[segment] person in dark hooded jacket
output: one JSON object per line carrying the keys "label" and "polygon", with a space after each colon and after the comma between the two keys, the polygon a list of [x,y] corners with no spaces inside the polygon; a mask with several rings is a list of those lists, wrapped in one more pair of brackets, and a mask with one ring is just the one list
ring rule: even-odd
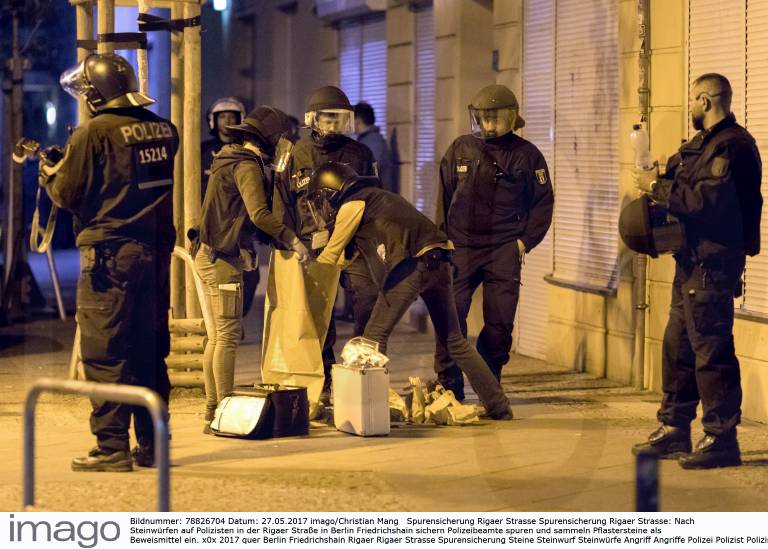
{"label": "person in dark hooded jacket", "polygon": [[317,258],[318,263],[335,264],[347,269],[351,263],[344,251],[352,251],[368,269],[370,278],[378,292],[377,299],[364,328],[363,336],[378,343],[380,352],[386,353],[388,340],[397,323],[419,296],[424,300],[433,323],[436,341],[445,347],[462,372],[466,374],[491,418],[509,421],[513,416],[511,405],[501,385],[486,365],[483,359],[462,334],[453,296],[451,254],[454,247],[445,233],[401,196],[379,188],[380,183],[376,177],[361,177],[348,165],[330,161],[317,168],[309,185],[309,198],[321,211],[334,218],[334,228],[328,243]]}
{"label": "person in dark hooded jacket", "polygon": [[206,396],[205,433],[210,433],[210,423],[219,402],[233,390],[235,354],[241,336],[243,272],[253,266],[251,252],[254,240],[276,244],[283,248],[295,250],[302,262],[308,258],[308,252],[293,230],[285,226],[271,211],[271,184],[267,172],[267,165],[282,166],[293,144],[285,137],[290,131],[290,119],[282,112],[269,106],[260,106],[247,115],[242,124],[230,127],[243,142],[225,145],[215,157],[202,210],[199,234],[200,247],[195,257],[196,266],[205,284],[207,304],[213,313],[215,324],[214,329],[209,329],[204,358],[204,372]]}

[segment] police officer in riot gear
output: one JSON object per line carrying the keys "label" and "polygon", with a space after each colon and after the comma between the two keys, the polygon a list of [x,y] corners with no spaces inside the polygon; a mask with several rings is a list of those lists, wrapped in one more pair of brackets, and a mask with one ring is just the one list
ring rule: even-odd
{"label": "police officer in riot gear", "polygon": [[238,142],[225,145],[214,159],[209,186],[202,209],[199,236],[201,246],[195,257],[195,264],[204,283],[207,303],[213,314],[215,323],[205,350],[204,365],[206,404],[204,433],[210,433],[210,423],[219,402],[231,393],[234,383],[235,354],[240,340],[243,311],[243,275],[256,267],[251,256],[254,240],[266,244],[274,242],[282,248],[293,249],[303,262],[309,253],[293,231],[271,212],[272,183],[271,164],[277,170],[284,170],[293,145],[286,137],[290,131],[290,121],[282,111],[268,106],[260,106],[249,113],[242,123],[228,129],[238,136]]}
{"label": "police officer in riot gear", "polygon": [[[663,399],[657,415],[660,425],[645,442],[635,445],[633,452],[651,451],[663,458],[678,458],[682,468],[707,468],[739,465],[741,461],[736,431],[741,412],[740,368],[735,352],[733,334],[734,311],[733,298],[741,293],[741,277],[745,264],[745,256],[760,253],[761,188],[762,166],[754,138],[736,120],[730,110],[732,91],[730,84],[722,75],[711,73],[700,76],[692,85],[690,101],[692,124],[699,132],[670,159],[662,175],[655,170],[634,172],[637,186],[668,208],[685,228],[685,246],[675,255],[676,267],[669,318],[663,341],[662,370]],[[704,437],[692,448],[690,427],[700,400],[703,408]]]}
{"label": "police officer in riot gear", "polygon": [[[440,184],[437,208],[437,225],[445,231],[456,247],[453,260],[455,264],[454,295],[463,334],[467,334],[466,321],[474,290],[483,283],[483,325],[476,348],[499,380],[502,368],[509,358],[513,326],[518,300],[523,256],[542,241],[551,223],[554,200],[552,184],[544,157],[533,144],[516,135],[514,131],[524,126],[515,95],[504,85],[491,85],[481,89],[469,106],[471,133],[455,140],[443,157],[440,168]],[[453,390],[459,400],[463,397],[463,377],[445,348],[438,345],[435,368],[442,385]]]}
{"label": "police officer in riot gear", "polygon": [[[61,77],[62,87],[74,97],[84,97],[94,116],[74,131],[58,164],[41,166],[41,182],[56,205],[73,212],[82,268],[77,289],[77,318],[81,331],[81,351],[86,380],[137,385],[155,390],[167,403],[170,391],[165,359],[169,351],[168,313],[170,256],[176,237],[172,215],[173,164],[178,145],[177,128],[144,107],[155,101],[139,93],[133,66],[116,53],[93,54]],[[72,460],[74,471],[131,471],[134,459],[139,466],[152,466],[154,457],[152,420],[145,409],[121,403],[92,400],[91,429],[99,443],[88,455]],[[132,415],[138,445],[130,456],[129,449],[129,428]]]}
{"label": "police officer in riot gear", "polygon": [[[353,108],[343,91],[333,85],[316,89],[310,98],[305,117],[305,124],[310,130],[310,136],[299,141],[294,148],[292,156],[283,177],[276,182],[275,203],[275,213],[280,212],[286,225],[294,229],[301,239],[314,254],[318,254],[328,241],[330,227],[320,227],[307,202],[307,190],[312,174],[317,167],[329,160],[346,164],[363,176],[376,175],[375,160],[368,147],[347,136],[354,131],[354,119]],[[355,322],[355,333],[361,333],[376,300],[377,294],[362,260],[355,260],[345,272],[342,284],[352,293]],[[323,351],[323,359],[325,370],[325,385],[322,398],[327,399],[330,393],[331,367],[334,362],[335,322],[331,320]]]}
{"label": "police officer in riot gear", "polygon": [[498,380],[493,376],[480,356],[461,333],[452,292],[451,244],[446,234],[401,196],[380,188],[376,177],[360,177],[347,165],[329,162],[317,168],[310,185],[310,196],[318,211],[329,212],[335,217],[333,234],[328,244],[317,258],[317,262],[346,266],[345,249],[351,246],[367,268],[379,295],[363,332],[363,336],[379,343],[379,350],[385,354],[389,337],[396,325],[418,296],[422,296],[434,325],[436,338],[448,351],[475,388],[490,417],[496,419],[512,419],[511,406]]}

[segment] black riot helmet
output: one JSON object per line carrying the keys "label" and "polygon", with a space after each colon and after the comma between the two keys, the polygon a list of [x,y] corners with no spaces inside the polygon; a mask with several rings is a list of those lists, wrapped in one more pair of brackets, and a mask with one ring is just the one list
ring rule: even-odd
{"label": "black riot helmet", "polygon": [[482,139],[490,139],[497,138],[524,127],[526,121],[519,115],[519,103],[514,93],[506,85],[492,84],[481,89],[474,97],[468,108],[470,116],[471,133]]}
{"label": "black riot helmet", "polygon": [[661,254],[674,253],[680,250],[684,246],[685,240],[684,228],[677,218],[670,214],[667,208],[652,201],[645,193],[639,198],[628,203],[621,212],[619,219],[619,233],[626,246],[636,252],[648,255],[654,258]]}
{"label": "black riot helmet", "polygon": [[315,90],[309,99],[307,111],[321,111],[329,109],[341,109],[351,111],[354,110],[346,94],[339,88],[335,86],[324,86]]}
{"label": "black riot helmet", "polygon": [[131,64],[124,58],[114,53],[91,54],[77,65],[64,72],[60,78],[60,84],[67,93],[76,98],[84,97],[90,110],[94,112],[107,108],[129,107],[134,106],[142,107],[152,104],[155,100],[139,92],[139,87],[135,72]]}
{"label": "black riot helmet", "polygon": [[359,176],[355,170],[347,164],[332,161],[328,161],[319,166],[313,173],[309,185],[309,195],[315,203],[323,199],[334,209],[338,209],[341,205],[344,197],[354,190],[367,186],[376,186],[378,178],[371,176]]}
{"label": "black riot helmet", "polygon": [[310,98],[305,115],[305,125],[311,129],[313,137],[321,145],[329,144],[339,140],[344,135],[354,132],[354,110],[345,93],[336,86],[325,86],[315,90]]}
{"label": "black riot helmet", "polygon": [[272,159],[275,171],[282,172],[290,156],[293,144],[290,138],[292,131],[292,124],[290,118],[282,110],[269,106],[264,105],[257,107],[247,114],[241,124],[226,127],[246,140],[247,139],[256,142],[261,150]]}

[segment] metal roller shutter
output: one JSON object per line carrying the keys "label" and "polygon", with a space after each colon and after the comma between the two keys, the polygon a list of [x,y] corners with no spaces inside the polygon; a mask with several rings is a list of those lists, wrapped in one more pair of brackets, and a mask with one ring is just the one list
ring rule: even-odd
{"label": "metal roller shutter", "polygon": [[[695,78],[705,73],[714,72],[722,74],[728,78],[734,91],[732,105],[732,109],[738,121],[743,124],[745,119],[746,61],[746,39],[745,26],[746,0],[730,0],[726,2],[719,0],[689,0],[689,87]],[[689,135],[693,136],[696,132],[689,126]]]}
{"label": "metal roller shutter", "polygon": [[614,0],[558,0],[557,5],[555,59],[555,172],[557,176],[557,188],[554,227],[554,273],[556,278],[582,285],[606,288],[615,284],[617,266],[618,171],[619,73],[618,50],[618,3]]}
{"label": "metal roller shutter", "polygon": [[386,137],[387,52],[385,20],[381,18],[371,20],[343,22],[339,29],[339,78],[340,86],[347,95],[352,105],[362,101],[368,102],[373,108],[376,116],[376,123],[380,128],[382,135]]}
{"label": "metal roller shutter", "polygon": [[[746,127],[755,138],[759,149],[766,158],[768,149],[768,2],[749,1],[747,5],[746,24]],[[743,301],[743,308],[747,311],[768,315],[768,207],[764,206],[762,214],[761,237],[763,253],[747,260],[746,289]],[[764,198],[768,198],[768,175],[764,165],[762,188]]]}
{"label": "metal roller shutter", "polygon": [[362,25],[357,22],[344,22],[339,29],[339,81],[341,89],[346,93],[350,101],[353,105],[357,102],[361,92],[362,68],[361,64],[362,52]]}
{"label": "metal roller shutter", "polygon": [[374,109],[377,124],[382,134],[386,139],[387,79],[387,49],[385,20],[382,18],[374,21],[366,22],[362,27],[362,76],[360,97],[359,101],[368,102]]}
{"label": "metal roller shutter", "polygon": [[[523,46],[522,113],[526,121],[522,136],[536,145],[545,157],[553,182],[557,181],[554,171],[554,83],[555,29],[554,16],[555,8],[553,0],[526,0],[524,6]],[[552,229],[544,239],[526,258],[522,274],[522,284],[516,326],[516,349],[519,354],[546,359],[549,308],[548,303],[548,289],[543,277],[552,273],[553,263]]]}

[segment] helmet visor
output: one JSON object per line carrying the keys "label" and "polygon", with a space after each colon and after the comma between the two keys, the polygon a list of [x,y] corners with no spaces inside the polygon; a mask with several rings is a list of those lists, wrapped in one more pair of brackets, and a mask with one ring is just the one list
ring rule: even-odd
{"label": "helmet visor", "polygon": [[318,227],[325,227],[332,224],[335,219],[336,211],[334,205],[336,201],[334,199],[338,196],[339,192],[331,189],[324,188],[310,192],[307,196],[307,204],[309,211]]}
{"label": "helmet visor", "polygon": [[342,109],[327,109],[323,110],[306,112],[305,123],[307,126],[321,135],[331,135],[350,134],[354,132],[354,115],[353,111]]}
{"label": "helmet visor", "polygon": [[469,108],[471,132],[473,135],[482,139],[490,139],[503,136],[515,129],[518,113],[516,108],[508,107],[492,109],[478,109],[471,107]]}
{"label": "helmet visor", "polygon": [[60,84],[64,91],[77,100],[84,95],[90,86],[86,79],[85,74],[84,60],[80,62],[80,63],[68,69],[62,73],[59,80]]}
{"label": "helmet visor", "polygon": [[281,136],[275,148],[273,163],[273,170],[278,173],[283,173],[285,170],[291,157],[294,145],[292,141],[284,136]]}

